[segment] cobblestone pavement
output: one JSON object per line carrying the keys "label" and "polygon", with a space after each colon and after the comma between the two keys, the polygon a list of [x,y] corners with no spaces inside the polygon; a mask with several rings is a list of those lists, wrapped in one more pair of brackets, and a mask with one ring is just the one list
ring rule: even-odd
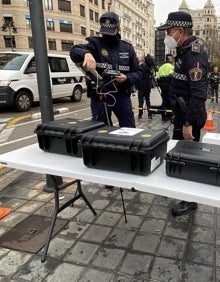
{"label": "cobblestone pavement", "polygon": [[[220,209],[209,206],[199,205],[198,211],[190,215],[175,218],[170,213],[171,206],[175,204],[176,200],[151,194],[123,190],[128,220],[125,224],[119,188],[114,187],[111,191],[100,185],[83,181],[81,188],[97,212],[97,216],[93,215],[82,200],[77,200],[73,207],[68,207],[59,214],[59,218],[65,219],[69,222],[51,241],[46,262],[41,264],[42,250],[36,254],[18,251],[0,247],[0,281],[30,281],[99,282],[118,281],[125,282],[146,281],[175,282],[180,281],[197,282],[220,281]],[[45,217],[51,217],[55,200],[53,194],[44,192],[45,176],[38,174],[14,170],[6,169],[1,173],[0,192],[1,206],[12,208],[12,212],[0,221],[0,237],[30,215],[39,215]],[[146,113],[142,120],[137,122],[137,127],[146,128],[165,128],[172,134],[172,125],[167,122],[162,124],[160,114],[154,115],[152,120],[148,120]],[[61,203],[70,198],[75,190],[75,185],[63,190],[61,194]],[[160,104],[160,97],[154,88],[152,94],[152,103]],[[218,111],[218,105],[207,103],[208,108]],[[215,114],[214,119],[215,125],[219,128],[219,117]],[[63,179],[68,182],[71,179]]]}

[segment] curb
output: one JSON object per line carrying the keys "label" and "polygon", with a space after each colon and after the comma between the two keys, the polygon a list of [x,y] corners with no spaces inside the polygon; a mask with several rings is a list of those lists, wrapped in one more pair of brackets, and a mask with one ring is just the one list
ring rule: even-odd
{"label": "curb", "polygon": [[[53,111],[53,114],[56,115],[65,113],[69,112],[69,108],[59,108],[61,109],[57,109]],[[40,119],[41,117],[41,113],[34,113],[36,114],[32,114],[31,118],[34,119]]]}

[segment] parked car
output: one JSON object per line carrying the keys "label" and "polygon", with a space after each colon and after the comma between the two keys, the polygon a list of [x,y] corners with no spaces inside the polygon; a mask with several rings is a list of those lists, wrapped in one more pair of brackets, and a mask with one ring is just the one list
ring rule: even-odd
{"label": "parked car", "polygon": [[[11,106],[15,108],[15,110],[22,112],[27,111],[31,108],[33,102],[39,101],[39,97],[35,62],[34,53],[32,52],[0,52],[0,106]],[[84,74],[81,72],[68,56],[56,54],[48,54],[49,71],[50,77],[52,99],[64,97],[70,97],[71,101],[78,102],[82,100],[82,93],[86,91],[86,82]]]}

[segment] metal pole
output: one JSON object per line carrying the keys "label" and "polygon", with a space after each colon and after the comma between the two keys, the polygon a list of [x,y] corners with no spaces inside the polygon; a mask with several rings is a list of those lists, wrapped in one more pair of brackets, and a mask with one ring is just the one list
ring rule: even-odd
{"label": "metal pole", "polygon": [[52,99],[51,90],[49,70],[48,63],[47,48],[46,43],[45,26],[44,22],[43,11],[42,0],[30,0],[29,5],[31,21],[32,34],[33,44],[35,55],[37,75],[38,86],[42,119],[43,122],[47,122],[53,120],[54,120]]}
{"label": "metal pole", "polygon": [[[43,12],[42,0],[29,0],[29,6],[31,22],[32,34],[33,44],[35,55],[36,66],[38,86],[41,114],[42,118],[42,122],[46,122],[54,120],[52,98],[49,72],[47,50],[44,19]],[[54,183],[51,179],[51,175],[47,175],[47,183],[45,187],[44,186],[44,191],[49,192],[53,192],[55,191],[54,187]],[[56,175],[57,185],[58,186],[62,184],[62,178]]]}
{"label": "metal pole", "polygon": [[11,48],[12,52],[14,51],[13,46],[13,42],[11,30],[11,23],[8,24],[8,25],[10,37]]}

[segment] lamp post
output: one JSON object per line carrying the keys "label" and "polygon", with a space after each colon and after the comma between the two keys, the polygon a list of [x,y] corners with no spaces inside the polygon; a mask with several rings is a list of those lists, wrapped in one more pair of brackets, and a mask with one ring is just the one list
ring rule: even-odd
{"label": "lamp post", "polygon": [[13,50],[14,52],[14,45],[12,32],[15,33],[17,33],[17,27],[15,25],[13,20],[10,20],[4,19],[4,22],[2,26],[2,31],[7,32],[5,31],[9,30],[10,42],[12,52]]}

